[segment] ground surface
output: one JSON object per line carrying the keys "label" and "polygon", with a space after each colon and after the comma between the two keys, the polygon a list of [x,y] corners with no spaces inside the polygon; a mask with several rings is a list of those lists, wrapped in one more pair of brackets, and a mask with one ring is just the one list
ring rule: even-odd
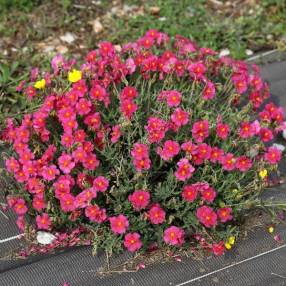
{"label": "ground surface", "polygon": [[[211,257],[203,260],[185,259],[180,262],[170,262],[163,264],[155,264],[136,273],[124,273],[110,277],[100,278],[97,274],[104,264],[105,258],[101,253],[94,258],[91,254],[91,249],[87,247],[72,249],[53,255],[48,255],[41,257],[34,257],[20,261],[0,261],[0,286],[7,286],[49,286],[63,285],[64,281],[69,282],[71,286],[86,286],[90,285],[115,286],[167,286],[216,285],[225,286],[229,285],[242,286],[257,285],[261,286],[276,285],[286,285],[286,233],[285,222],[280,224],[274,232],[281,235],[281,242],[276,242],[273,237],[266,231],[267,223],[263,215],[250,222],[251,228],[246,228],[247,234],[245,239],[238,242],[235,248],[224,256],[219,258]],[[270,81],[272,95],[275,101],[280,103],[286,109],[285,93],[286,89],[286,61],[269,64],[265,66],[262,71],[264,78]],[[8,213],[10,220],[0,216],[0,240],[13,236],[18,234],[12,215]],[[281,201],[286,202],[286,185],[281,185],[264,191],[263,200]],[[0,256],[19,245],[20,241],[16,239],[0,244]],[[119,264],[128,258],[128,253],[112,259],[112,264]],[[285,175],[285,166],[281,165],[281,172]]]}

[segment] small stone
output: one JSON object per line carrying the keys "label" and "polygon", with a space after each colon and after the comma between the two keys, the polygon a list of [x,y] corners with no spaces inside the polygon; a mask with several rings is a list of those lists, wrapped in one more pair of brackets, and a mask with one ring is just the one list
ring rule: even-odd
{"label": "small stone", "polygon": [[220,51],[219,56],[220,57],[222,57],[230,55],[230,50],[228,49],[224,49]]}
{"label": "small stone", "polygon": [[101,23],[98,19],[96,19],[94,20],[89,22],[92,26],[93,27],[93,31],[97,34],[103,31],[104,28],[103,27]]}
{"label": "small stone", "polygon": [[283,138],[286,140],[286,129],[284,129],[282,133]]}
{"label": "small stone", "polygon": [[122,48],[120,45],[114,45],[114,47],[117,52],[121,52]]}
{"label": "small stone", "polygon": [[40,231],[37,232],[37,236],[36,238],[38,242],[39,243],[45,245],[50,244],[57,238],[54,235],[48,232]]}
{"label": "small stone", "polygon": [[247,56],[250,56],[254,54],[252,50],[248,49],[247,48],[245,52]]}
{"label": "small stone", "polygon": [[275,143],[271,146],[274,147],[283,152],[285,150],[285,146],[281,144]]}
{"label": "small stone", "polygon": [[65,42],[69,44],[70,44],[75,41],[76,38],[75,35],[69,32],[65,33],[64,35],[60,36],[61,41]]}
{"label": "small stone", "polygon": [[166,17],[160,17],[158,20],[163,22],[164,21],[168,20],[167,19]]}

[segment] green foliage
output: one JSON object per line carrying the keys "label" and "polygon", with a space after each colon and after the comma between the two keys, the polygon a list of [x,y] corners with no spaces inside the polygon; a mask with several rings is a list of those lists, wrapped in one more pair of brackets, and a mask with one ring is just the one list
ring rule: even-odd
{"label": "green foliage", "polygon": [[2,12],[6,12],[4,11],[14,9],[21,10],[27,12],[31,11],[33,7],[34,7],[40,4],[42,2],[39,0],[0,0],[0,13]]}

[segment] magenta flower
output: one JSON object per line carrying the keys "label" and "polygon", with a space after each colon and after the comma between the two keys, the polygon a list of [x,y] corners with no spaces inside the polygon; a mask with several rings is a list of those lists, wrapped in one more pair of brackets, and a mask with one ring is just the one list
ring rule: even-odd
{"label": "magenta flower", "polygon": [[142,190],[137,190],[132,193],[132,194],[128,196],[128,199],[131,203],[133,207],[136,211],[138,211],[142,209],[146,208],[150,201],[150,193],[146,191]]}
{"label": "magenta flower", "polygon": [[118,216],[114,216],[109,218],[110,223],[112,232],[116,234],[121,234],[125,233],[128,227],[129,227],[129,223],[127,217],[121,214]]}
{"label": "magenta flower", "polygon": [[164,233],[163,237],[166,244],[172,245],[175,246],[175,245],[179,246],[183,244],[184,242],[184,237],[185,233],[183,229],[175,226],[171,226],[165,230]]}
{"label": "magenta flower", "polygon": [[61,153],[63,154],[58,158],[58,161],[59,167],[63,173],[68,174],[70,173],[75,166],[75,162],[73,160],[72,156],[69,155],[65,153]]}
{"label": "magenta flower", "polygon": [[60,174],[60,173],[56,166],[55,165],[51,165],[49,166],[44,166],[42,170],[42,176],[45,180],[50,181],[54,180],[56,177],[56,176]]}
{"label": "magenta flower", "polygon": [[124,240],[124,245],[130,252],[134,252],[138,250],[142,247],[142,243],[140,239],[140,235],[136,232],[132,233],[129,233],[125,235]]}
{"label": "magenta flower", "polygon": [[51,226],[52,223],[50,218],[48,214],[46,213],[41,214],[43,215],[37,215],[36,219],[37,227],[38,229],[49,230]]}
{"label": "magenta flower", "polygon": [[102,176],[98,176],[100,177],[95,178],[93,182],[93,186],[96,191],[102,192],[106,191],[109,185],[109,180]]}

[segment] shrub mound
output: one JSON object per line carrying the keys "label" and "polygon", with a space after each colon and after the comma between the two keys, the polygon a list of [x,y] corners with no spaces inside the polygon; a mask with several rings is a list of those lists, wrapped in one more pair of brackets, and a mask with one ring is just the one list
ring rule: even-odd
{"label": "shrub mound", "polygon": [[165,34],[151,29],[141,38],[120,48],[108,42],[101,42],[98,49],[90,52],[79,69],[75,60],[68,61],[60,55],[55,56],[51,61],[52,71],[43,73],[33,68],[29,82],[22,82],[16,89],[29,99],[32,112],[26,114],[21,118],[8,119],[6,128],[2,133],[2,139],[10,144],[11,155],[6,161],[7,171],[15,177],[16,185],[7,197],[8,203],[18,216],[17,223],[20,229],[43,231],[42,235],[48,237],[49,248],[85,243],[112,252],[117,252],[126,248],[132,252],[167,245],[171,247],[204,248],[218,256],[231,247],[239,232],[239,222],[242,215],[249,210],[267,183],[267,174],[276,168],[282,152],[275,147],[266,147],[264,143],[271,141],[276,134],[284,129],[282,109],[272,103],[263,103],[269,96],[269,87],[260,77],[258,67],[226,57],[219,58],[216,52],[208,48],[200,48],[190,40],[178,35],[173,41]]}

